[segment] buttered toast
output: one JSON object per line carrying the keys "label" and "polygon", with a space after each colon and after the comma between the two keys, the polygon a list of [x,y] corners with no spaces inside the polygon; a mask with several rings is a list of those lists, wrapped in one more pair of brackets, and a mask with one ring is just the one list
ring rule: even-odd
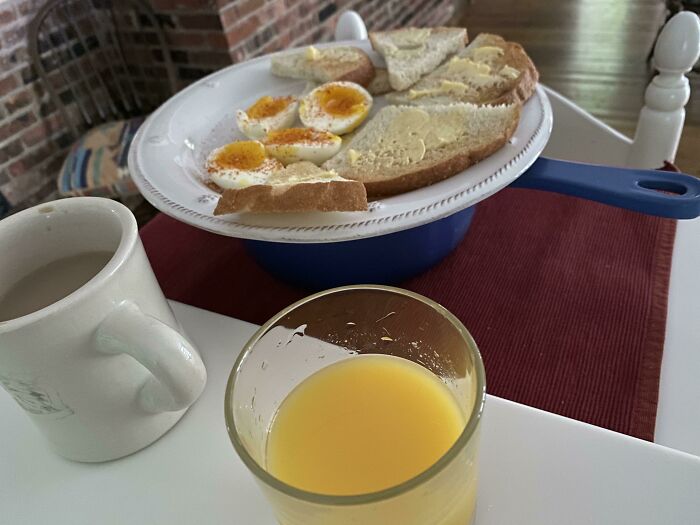
{"label": "buttered toast", "polygon": [[275,75],[285,77],[301,79],[322,83],[333,81],[347,81],[354,82],[363,86],[368,86],[375,76],[373,63],[364,51],[355,47],[347,46],[342,46],[326,48],[317,48],[310,46],[302,50],[273,56],[271,60],[271,72]]}
{"label": "buttered toast", "polygon": [[497,35],[482,33],[462,51],[416,83],[409,89],[399,93],[391,93],[386,97],[391,103],[422,105],[458,102],[469,102],[479,104],[496,104],[527,101],[534,92],[538,79],[538,71],[520,44],[507,41]]}
{"label": "buttered toast", "polygon": [[434,28],[406,28],[388,31],[369,33],[369,38],[375,51],[383,56],[387,65],[389,83],[394,90],[405,90],[415,83],[424,75],[432,71],[449,56],[464,48],[467,41],[467,31],[463,28],[436,27]]}
{"label": "buttered toast", "polygon": [[519,122],[520,104],[492,106],[481,106],[465,103],[458,103],[449,105],[419,107],[409,106],[386,106],[356,134],[346,148],[323,164],[324,168],[334,170],[341,177],[363,182],[370,197],[395,195],[435,183],[458,173],[500,149],[513,134]]}
{"label": "buttered toast", "polygon": [[297,162],[272,173],[263,184],[258,184],[240,188],[224,190],[215,209],[214,216],[237,212],[299,212],[322,211],[362,211],[367,209],[367,200],[365,188],[361,182],[347,180],[328,170],[320,168],[310,162]]}

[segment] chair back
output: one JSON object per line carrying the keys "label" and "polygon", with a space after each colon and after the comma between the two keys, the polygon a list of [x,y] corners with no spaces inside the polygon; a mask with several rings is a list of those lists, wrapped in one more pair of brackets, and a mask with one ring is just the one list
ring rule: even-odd
{"label": "chair back", "polygon": [[666,161],[673,162],[679,145],[685,119],[685,108],[690,96],[690,84],[685,75],[692,69],[700,56],[700,20],[694,12],[682,11],[671,18],[665,25],[659,34],[654,48],[653,63],[658,73],[647,87],[645,94],[645,104],[640,113],[634,139],[629,151],[626,164],[631,167],[650,168],[658,168]]}
{"label": "chair back", "polygon": [[147,114],[176,91],[175,72],[162,29],[150,6],[144,0],[49,0],[39,11],[30,24],[28,50],[34,66],[52,102],[60,111],[64,121],[76,140],[84,131],[101,123]]}

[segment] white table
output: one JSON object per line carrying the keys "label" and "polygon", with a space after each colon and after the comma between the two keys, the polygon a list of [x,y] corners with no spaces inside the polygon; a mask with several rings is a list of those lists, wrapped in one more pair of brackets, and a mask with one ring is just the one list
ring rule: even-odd
{"label": "white table", "polygon": [[[700,280],[696,275],[700,265],[700,220],[679,222],[671,275],[666,342],[662,367],[656,439],[663,447],[489,396],[482,435],[481,472],[477,524],[700,524],[700,344]],[[96,465],[72,463],[52,454],[28,419],[9,396],[0,393],[0,524],[184,524],[271,524],[275,523],[253,480],[231,448],[223,422],[224,385],[237,353],[255,329],[253,325],[175,303],[175,313],[202,353],[209,371],[209,383],[200,400],[168,434],[145,450],[122,460]],[[557,94],[549,92],[555,112],[555,131],[544,153],[552,157],[622,165],[630,140],[597,121]]]}
{"label": "white table", "polygon": [[[173,302],[176,315],[200,351],[209,371],[209,381],[201,398],[169,433],[146,449],[124,459],[100,464],[82,464],[64,460],[49,451],[37,431],[8,395],[0,396],[0,524],[112,525],[202,524],[274,525],[274,519],[254,481],[236,455],[226,433],[223,415],[223,402],[226,379],[237,354],[256,326]],[[700,515],[700,458],[524,406],[488,396],[483,424],[477,525],[502,524],[694,524]]]}
{"label": "white table", "polygon": [[700,456],[700,218],[690,221],[679,221],[670,278],[668,310],[665,345],[662,364],[655,441],[660,444]]}

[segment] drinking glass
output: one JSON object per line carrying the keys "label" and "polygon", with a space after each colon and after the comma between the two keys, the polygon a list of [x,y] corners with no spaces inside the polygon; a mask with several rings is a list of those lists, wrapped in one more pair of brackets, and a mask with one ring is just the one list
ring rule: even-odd
{"label": "drinking glass", "polygon": [[[466,525],[472,522],[476,501],[478,439],[485,392],[485,376],[482,360],[474,340],[458,319],[443,307],[427,298],[405,290],[384,286],[358,285],[332,289],[307,297],[283,310],[262,326],[244,347],[231,372],[225,395],[225,415],[228,432],[235,449],[256,479],[281,525]],[[288,394],[310,375],[331,364],[366,354],[386,354],[411,360],[438,376],[453,394],[463,413],[465,425],[454,445],[428,469],[401,484],[376,492],[358,495],[338,496],[309,492],[286,484],[269,473],[266,467],[266,450],[268,433],[277,409]]]}

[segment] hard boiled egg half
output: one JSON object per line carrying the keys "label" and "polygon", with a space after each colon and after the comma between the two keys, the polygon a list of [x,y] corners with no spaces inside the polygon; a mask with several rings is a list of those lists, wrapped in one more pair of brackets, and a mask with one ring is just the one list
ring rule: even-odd
{"label": "hard boiled egg half", "polygon": [[223,189],[237,189],[259,184],[264,184],[273,173],[285,168],[279,160],[267,157],[264,145],[258,141],[238,141],[223,146],[212,151],[206,160],[206,168],[213,182]]}
{"label": "hard boiled egg half", "polygon": [[317,165],[323,163],[338,152],[342,143],[342,139],[333,133],[306,128],[289,128],[270,132],[264,141],[266,151],[268,155],[277,159],[285,165],[301,161],[309,161]]}
{"label": "hard boiled egg half", "polygon": [[291,96],[279,97],[264,96],[256,101],[252,106],[245,110],[238,110],[236,116],[237,124],[241,132],[247,137],[254,140],[260,140],[264,138],[268,132],[285,128],[292,126],[295,120],[299,103],[296,98]]}
{"label": "hard boiled egg half", "polygon": [[339,81],[326,83],[314,89],[300,100],[299,115],[303,124],[308,127],[340,135],[350,132],[359,126],[367,116],[372,106],[372,96],[360,85],[352,82]]}

